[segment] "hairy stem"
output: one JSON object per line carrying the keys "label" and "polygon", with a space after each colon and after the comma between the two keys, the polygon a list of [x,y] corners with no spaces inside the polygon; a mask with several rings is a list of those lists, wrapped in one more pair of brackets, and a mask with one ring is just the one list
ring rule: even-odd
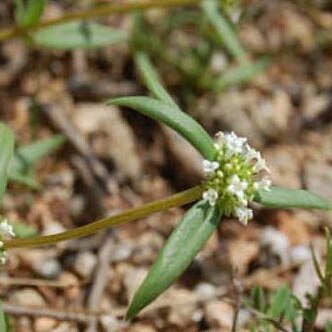
{"label": "hairy stem", "polygon": [[4,241],[4,245],[5,249],[24,247],[33,247],[54,244],[58,242],[86,236],[107,228],[110,227],[132,221],[145,217],[155,212],[165,210],[169,208],[183,205],[195,201],[200,198],[202,191],[202,186],[196,186],[192,188],[164,199],[158,200],[139,207],[133,208],[123,213],[102,219],[98,221],[64,232],[56,234],[23,239],[16,239]]}
{"label": "hairy stem", "polygon": [[68,22],[72,21],[89,19],[95,17],[104,16],[112,14],[118,14],[125,13],[136,10],[142,10],[151,8],[162,7],[164,8],[198,3],[202,0],[140,0],[122,4],[114,4],[112,5],[99,7],[84,11],[75,13],[70,13],[59,18],[52,19],[40,22],[34,25],[27,27],[21,27],[17,26],[4,29],[0,31],[0,41],[8,40],[9,39],[20,36],[25,35],[30,32],[46,27],[54,25]]}

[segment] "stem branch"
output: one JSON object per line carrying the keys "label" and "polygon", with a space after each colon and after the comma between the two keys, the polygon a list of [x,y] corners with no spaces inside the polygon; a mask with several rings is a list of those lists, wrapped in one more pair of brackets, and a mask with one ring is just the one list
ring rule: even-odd
{"label": "stem branch", "polygon": [[123,213],[102,219],[98,221],[64,232],[52,235],[21,239],[15,239],[4,241],[4,245],[5,249],[24,247],[31,247],[54,244],[61,241],[87,236],[106,228],[117,225],[136,220],[137,219],[145,217],[155,212],[165,210],[169,208],[179,206],[190,203],[198,199],[202,193],[202,186],[196,186],[188,190],[179,193],[164,199],[158,200],[145,205],[133,208]]}
{"label": "stem branch", "polygon": [[122,4],[114,4],[112,5],[99,7],[84,11],[75,13],[70,13],[61,17],[48,20],[40,22],[34,25],[27,27],[22,27],[16,26],[0,30],[0,41],[8,40],[9,39],[27,34],[29,32],[37,30],[45,27],[77,20],[82,20],[100,16],[104,16],[112,14],[120,14],[125,13],[136,10],[141,10],[158,7],[163,8],[199,3],[202,0],[141,0]]}

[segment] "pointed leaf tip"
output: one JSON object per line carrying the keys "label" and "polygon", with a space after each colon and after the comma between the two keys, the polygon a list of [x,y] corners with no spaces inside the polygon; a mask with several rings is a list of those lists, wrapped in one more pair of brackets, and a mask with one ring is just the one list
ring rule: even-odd
{"label": "pointed leaf tip", "polygon": [[193,206],[185,215],[180,223],[173,232],[160,252],[156,260],[142,284],[137,291],[130,305],[126,315],[127,320],[133,319],[137,314],[154,300],[172,284],[185,270],[190,264],[199,251],[204,245],[212,234],[217,228],[221,217],[221,213],[216,207],[212,207],[204,201],[200,201]]}
{"label": "pointed leaf tip", "polygon": [[312,209],[331,210],[332,206],[331,202],[312,192],[307,190],[287,189],[285,188],[273,187],[269,190],[262,190],[258,192],[255,198],[255,201],[265,206],[275,208],[299,208]]}
{"label": "pointed leaf tip", "polygon": [[106,105],[114,105],[127,107],[135,110],[148,117],[165,124],[177,132],[196,148],[205,158],[211,160],[215,157],[216,151],[213,140],[198,122],[197,122],[191,117],[185,113],[179,110],[179,108],[159,100],[147,97],[137,96],[133,96],[131,97],[124,97],[108,100]]}

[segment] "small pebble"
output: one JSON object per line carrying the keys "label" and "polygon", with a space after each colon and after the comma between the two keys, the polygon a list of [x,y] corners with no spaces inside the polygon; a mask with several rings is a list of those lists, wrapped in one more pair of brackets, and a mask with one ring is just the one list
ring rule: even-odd
{"label": "small pebble", "polygon": [[97,263],[97,259],[95,255],[89,251],[83,251],[85,252],[80,252],[77,256],[75,260],[74,267],[74,269],[81,277],[86,278],[90,278],[92,274]]}

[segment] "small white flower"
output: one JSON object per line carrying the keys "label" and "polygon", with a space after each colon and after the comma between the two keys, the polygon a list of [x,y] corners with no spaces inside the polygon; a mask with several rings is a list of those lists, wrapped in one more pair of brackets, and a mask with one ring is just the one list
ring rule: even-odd
{"label": "small white flower", "polygon": [[272,181],[269,179],[265,177],[264,178],[257,182],[256,181],[254,185],[257,190],[270,190],[271,184],[272,186]]}
{"label": "small white flower", "polygon": [[202,196],[204,200],[209,202],[210,205],[213,206],[215,205],[219,196],[217,190],[216,190],[212,188],[207,189],[209,190],[204,191]]}
{"label": "small white flower", "polygon": [[235,208],[235,215],[239,220],[242,224],[247,225],[248,221],[248,220],[252,219],[253,215],[253,213],[252,209],[250,209],[244,206],[240,206]]}
{"label": "small white flower", "polygon": [[6,263],[7,259],[7,253],[4,251],[0,253],[0,265],[4,265]]}
{"label": "small white flower", "polygon": [[245,190],[247,189],[248,185],[249,184],[245,181],[241,181],[239,177],[237,175],[233,175],[231,179],[231,183],[228,185],[227,190],[230,193],[234,195],[240,199],[243,199],[245,195]]}
{"label": "small white flower", "polygon": [[9,224],[7,219],[3,219],[0,223],[0,234],[5,236],[8,235],[15,237],[15,234],[13,230],[13,226]]}
{"label": "small white flower", "polygon": [[227,147],[227,150],[228,154],[232,155],[238,153],[243,153],[244,151],[245,144],[247,140],[246,138],[239,137],[233,132],[232,132],[224,135],[223,139],[224,143]]}
{"label": "small white flower", "polygon": [[254,160],[258,160],[262,158],[260,152],[259,152],[252,148],[247,144],[246,143],[245,150],[245,158],[247,162],[250,162]]}
{"label": "small white flower", "polygon": [[208,175],[213,175],[215,171],[219,168],[220,164],[219,163],[215,161],[203,160],[203,171],[205,175],[210,176]]}
{"label": "small white flower", "polygon": [[254,166],[254,168],[255,172],[259,173],[259,172],[264,170],[265,171],[270,172],[270,169],[267,167],[266,162],[264,158],[260,157],[259,160],[258,158]]}

